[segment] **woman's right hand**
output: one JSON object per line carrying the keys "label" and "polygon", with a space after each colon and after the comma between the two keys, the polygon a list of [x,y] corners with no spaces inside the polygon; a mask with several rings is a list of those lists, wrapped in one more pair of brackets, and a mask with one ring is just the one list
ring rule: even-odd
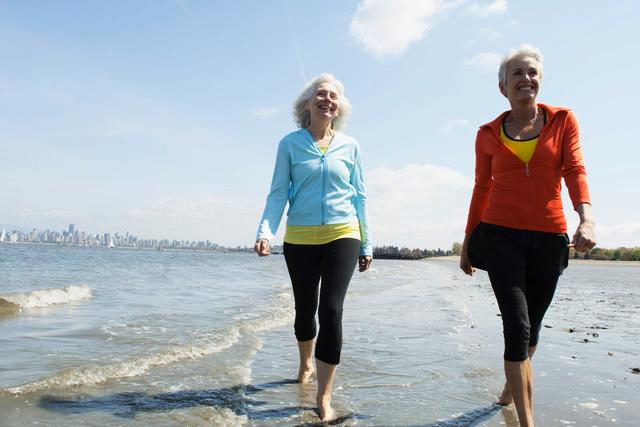
{"label": "woman's right hand", "polygon": [[471,264],[468,254],[468,242],[469,238],[466,236],[461,249],[460,262],[460,267],[463,272],[468,275],[472,276],[475,270]]}
{"label": "woman's right hand", "polygon": [[268,240],[264,239],[260,239],[258,240],[257,240],[254,246],[254,250],[258,255],[258,256],[262,257],[270,255],[270,244]]}

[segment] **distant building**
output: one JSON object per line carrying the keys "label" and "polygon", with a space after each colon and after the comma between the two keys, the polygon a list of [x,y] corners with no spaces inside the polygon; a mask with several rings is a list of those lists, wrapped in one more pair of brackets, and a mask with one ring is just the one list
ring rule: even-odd
{"label": "distant building", "polygon": [[69,234],[73,235],[75,231],[75,224],[69,224],[68,230]]}

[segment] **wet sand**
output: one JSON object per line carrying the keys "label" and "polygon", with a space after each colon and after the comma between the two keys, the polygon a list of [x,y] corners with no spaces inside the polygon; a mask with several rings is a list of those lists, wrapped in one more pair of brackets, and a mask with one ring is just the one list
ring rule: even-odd
{"label": "wet sand", "polygon": [[[543,322],[540,344],[533,360],[535,394],[534,400],[537,425],[548,426],[564,425],[587,426],[636,426],[640,417],[640,410],[637,406],[637,398],[640,394],[640,350],[636,337],[640,330],[640,283],[634,270],[640,266],[640,262],[570,260],[569,267],[560,279],[555,298]],[[496,377],[502,377],[502,339],[499,312],[488,284],[488,277],[484,271],[478,271],[470,281],[471,286],[482,290],[484,294],[480,301],[469,306],[473,317],[479,322],[473,327],[483,331],[487,342],[478,345],[477,363],[492,370]],[[507,425],[517,427],[515,408],[510,405],[501,410],[499,415],[480,425],[493,426]],[[445,264],[457,269],[459,257],[428,258],[427,263]],[[492,309],[493,317],[486,312],[487,301]],[[501,389],[497,387],[493,389],[495,396]]]}

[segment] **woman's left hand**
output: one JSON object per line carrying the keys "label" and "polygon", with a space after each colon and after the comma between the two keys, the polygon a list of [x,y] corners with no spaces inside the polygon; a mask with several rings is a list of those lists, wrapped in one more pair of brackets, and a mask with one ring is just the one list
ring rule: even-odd
{"label": "woman's left hand", "polygon": [[372,256],[360,256],[359,259],[359,271],[362,272],[368,270],[371,264],[372,260]]}
{"label": "woman's left hand", "polygon": [[574,235],[571,243],[574,247],[576,251],[580,252],[584,252],[588,251],[593,248],[596,244],[595,239],[595,224],[589,220],[588,222],[584,222],[579,225]]}

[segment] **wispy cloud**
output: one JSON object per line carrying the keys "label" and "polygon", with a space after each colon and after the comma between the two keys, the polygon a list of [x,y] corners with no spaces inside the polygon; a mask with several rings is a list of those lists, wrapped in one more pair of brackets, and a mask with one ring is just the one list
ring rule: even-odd
{"label": "wispy cloud", "polygon": [[414,164],[395,170],[383,167],[368,172],[369,201],[371,221],[374,232],[374,240],[376,244],[397,244],[423,248],[427,247],[432,248],[436,247],[449,248],[454,241],[460,241],[463,236],[469,199],[473,183],[471,179],[454,170],[445,167],[427,164]]}
{"label": "wispy cloud", "polygon": [[302,54],[298,39],[296,36],[293,36],[293,46],[296,57],[297,62],[300,75],[301,78],[303,83],[306,83],[307,80],[303,62],[302,59]]}
{"label": "wispy cloud", "polygon": [[491,3],[482,5],[475,2],[469,5],[468,10],[481,16],[485,17],[493,14],[502,13],[506,12],[508,8],[508,2],[505,0],[496,0]]}
{"label": "wispy cloud", "polygon": [[465,65],[474,67],[480,69],[497,70],[501,60],[501,55],[494,53],[490,53],[487,52],[483,53],[479,53],[472,57],[463,61]]}
{"label": "wispy cloud", "polygon": [[271,107],[260,107],[254,108],[251,112],[251,114],[263,120],[266,120],[280,113],[284,108],[283,106],[275,106]]}
{"label": "wispy cloud", "polygon": [[380,0],[363,0],[353,18],[350,29],[352,37],[363,46],[364,50],[377,57],[401,55],[411,43],[421,40],[431,27],[431,21],[439,14],[454,4],[438,0],[398,0],[394,1]]}

